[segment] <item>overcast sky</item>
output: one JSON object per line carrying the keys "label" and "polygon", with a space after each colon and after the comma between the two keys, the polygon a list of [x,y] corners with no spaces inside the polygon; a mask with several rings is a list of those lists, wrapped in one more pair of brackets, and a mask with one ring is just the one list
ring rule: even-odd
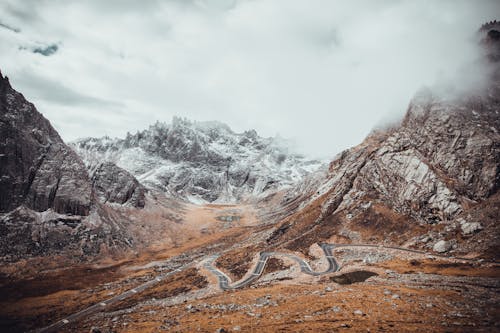
{"label": "overcast sky", "polygon": [[279,135],[296,140],[300,150],[330,158],[341,150],[360,142],[378,123],[404,114],[411,96],[421,87],[451,78],[475,59],[474,34],[483,22],[500,18],[499,1],[459,0],[410,1],[256,0],[88,1],[1,0],[0,5],[0,71],[50,120],[66,141],[79,137],[108,135],[123,137],[126,133],[144,129],[157,120],[169,122],[174,115],[200,120],[220,120],[239,132],[253,127],[263,136]]}

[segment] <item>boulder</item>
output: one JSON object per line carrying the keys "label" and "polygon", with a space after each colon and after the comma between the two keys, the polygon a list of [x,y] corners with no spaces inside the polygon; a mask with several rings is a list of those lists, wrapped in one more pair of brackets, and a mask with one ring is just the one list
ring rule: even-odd
{"label": "boulder", "polygon": [[483,226],[478,222],[469,222],[463,221],[460,225],[462,232],[465,235],[470,235],[475,233],[483,229]]}
{"label": "boulder", "polygon": [[447,252],[452,248],[452,244],[449,241],[441,240],[434,244],[433,249],[435,252],[442,253]]}

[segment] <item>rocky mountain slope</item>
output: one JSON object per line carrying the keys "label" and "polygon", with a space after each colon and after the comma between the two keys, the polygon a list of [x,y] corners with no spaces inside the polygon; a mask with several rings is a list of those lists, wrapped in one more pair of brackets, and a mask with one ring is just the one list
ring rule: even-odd
{"label": "rocky mountain slope", "polygon": [[487,60],[477,62],[476,66],[487,66],[490,70],[487,87],[484,91],[464,94],[443,96],[436,93],[431,89],[423,89],[411,102],[407,112],[400,124],[390,129],[374,132],[360,145],[342,152],[330,165],[328,173],[308,180],[295,189],[287,192],[281,198],[281,215],[274,212],[275,217],[290,214],[267,240],[269,244],[304,248],[317,241],[325,240],[335,235],[344,241],[390,242],[431,249],[440,252],[454,251],[463,253],[478,252],[497,257],[499,246],[498,210],[500,177],[500,113],[499,24],[495,22],[484,26],[479,33]]}
{"label": "rocky mountain slope", "polygon": [[[117,254],[136,250],[140,247],[146,247],[158,239],[172,239],[164,235],[172,232],[171,224],[178,220],[178,214],[182,209],[182,203],[154,190],[166,190],[191,200],[229,201],[272,191],[291,184],[321,164],[316,161],[307,161],[301,156],[288,153],[279,139],[262,139],[253,131],[235,135],[227,126],[217,123],[192,123],[177,118],[172,125],[156,124],[148,130],[129,136],[124,140],[108,140],[90,139],[78,146],[88,163],[88,169],[74,150],[66,145],[51,125],[22,94],[13,89],[7,77],[0,76],[0,175],[0,256],[3,262],[12,263],[23,259],[59,255],[86,260],[99,255]],[[150,186],[153,191],[148,190],[134,177],[134,173],[141,176],[141,181]],[[113,162],[125,164],[130,173]],[[92,144],[92,149],[83,150]]]}
{"label": "rocky mountain slope", "polygon": [[0,257],[7,261],[14,261],[32,256],[40,255],[45,256],[59,252],[69,254],[76,253],[81,256],[96,255],[105,247],[128,248],[134,236],[129,228],[122,227],[129,222],[126,218],[117,217],[121,209],[128,208],[132,209],[144,207],[146,190],[134,177],[124,170],[111,163],[102,164],[90,175],[79,156],[69,147],[63,141],[47,119],[37,111],[34,105],[26,100],[22,94],[13,89],[7,77],[0,74],[0,232]]}
{"label": "rocky mountain slope", "polygon": [[110,162],[105,162],[98,165],[93,171],[91,175],[91,179],[93,187],[101,202],[104,203],[109,203],[128,204],[140,208],[144,207],[145,203],[145,194],[147,190],[129,173]]}
{"label": "rocky mountain slope", "polygon": [[85,162],[90,171],[98,167],[102,161],[112,162],[134,175],[141,183],[150,188],[158,189],[167,193],[196,202],[234,202],[257,196],[261,196],[294,184],[306,175],[321,166],[321,161],[308,160],[303,156],[289,152],[288,143],[278,138],[262,138],[253,130],[239,134],[232,131],[227,125],[217,122],[193,122],[175,117],[170,125],[157,122],[146,130],[127,135],[126,139],[88,138],[75,141],[72,145]]}
{"label": "rocky mountain slope", "polygon": [[2,176],[0,180],[0,211],[4,212],[12,210],[22,204],[37,211],[43,211],[51,208],[61,214],[89,215],[92,198],[92,191],[85,167],[82,162],[74,152],[65,145],[57,133],[47,120],[19,93],[12,89],[8,79],[1,76],[0,81],[0,136],[2,140],[0,146],[0,172]]}

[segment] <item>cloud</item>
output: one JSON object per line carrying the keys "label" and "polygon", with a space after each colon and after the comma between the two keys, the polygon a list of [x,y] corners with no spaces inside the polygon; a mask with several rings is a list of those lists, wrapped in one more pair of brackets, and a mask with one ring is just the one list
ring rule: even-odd
{"label": "cloud", "polygon": [[53,44],[43,47],[35,47],[32,51],[34,52],[32,53],[37,53],[42,55],[45,56],[50,56],[57,52],[59,48],[57,44]]}
{"label": "cloud", "polygon": [[4,28],[5,29],[9,30],[15,33],[19,33],[20,31],[20,29],[19,28],[15,28],[7,24],[0,22],[0,27]]}
{"label": "cloud", "polygon": [[38,75],[34,72],[29,71],[25,71],[18,74],[16,78],[16,84],[23,87],[26,93],[31,94],[36,99],[51,103],[55,103],[68,106],[74,106],[81,105],[99,108],[108,108],[110,113],[113,113],[113,109],[121,106],[121,103],[107,100],[87,95],[76,91],[62,84],[61,82]]}
{"label": "cloud", "polygon": [[49,45],[41,45],[23,46],[19,46],[19,50],[30,50],[31,52],[45,56],[50,56],[54,54],[59,50],[59,46],[56,44],[51,44]]}
{"label": "cloud", "polygon": [[[478,57],[474,34],[482,23],[493,19],[500,6],[494,1],[356,1],[313,0],[309,1],[278,0],[270,1],[203,0],[181,1],[22,1],[11,0],[0,3],[0,20],[21,29],[20,34],[0,28],[0,66],[16,87],[38,106],[56,126],[66,140],[89,135],[123,136],[126,132],[139,130],[158,120],[169,121],[175,115],[201,120],[221,120],[239,132],[253,127],[262,135],[294,138],[301,150],[312,154],[330,156],[361,141],[366,134],[383,119],[402,116],[412,95],[423,86],[453,80]],[[55,40],[61,47],[48,58],[20,50],[19,46],[51,46]],[[458,81],[469,81],[467,75],[460,75]]]}

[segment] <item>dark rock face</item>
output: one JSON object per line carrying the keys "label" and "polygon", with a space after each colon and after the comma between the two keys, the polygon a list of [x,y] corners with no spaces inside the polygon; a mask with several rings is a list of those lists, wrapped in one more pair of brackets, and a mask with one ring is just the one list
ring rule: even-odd
{"label": "dark rock face", "polygon": [[4,261],[16,261],[31,255],[47,255],[55,253],[79,243],[76,229],[81,223],[81,216],[71,216],[59,214],[52,211],[42,214],[29,209],[24,206],[20,206],[0,218],[0,233],[2,236],[0,240],[0,255]]}
{"label": "dark rock face", "polygon": [[111,202],[109,203],[128,204],[140,208],[144,207],[145,203],[145,195],[146,189],[129,173],[110,162],[106,162],[99,165],[93,172],[91,176],[92,184],[97,194],[102,203]]}
{"label": "dark rock face", "polygon": [[[45,256],[66,254],[73,259],[91,259],[103,251],[119,251],[133,246],[133,235],[127,215],[121,209],[123,204],[135,208],[143,208],[145,203],[145,190],[134,177],[124,170],[111,163],[103,163],[93,170],[91,176],[79,156],[65,144],[50,123],[23,96],[12,88],[7,78],[0,75],[0,252],[0,260],[4,262],[12,262],[35,256]],[[106,203],[117,203],[110,206]]]}
{"label": "dark rock face", "polygon": [[23,96],[12,88],[7,78],[0,75],[0,212],[7,212],[23,204],[36,211],[44,211],[50,208],[54,209],[57,213],[80,215],[89,215],[92,198],[92,190],[85,166],[79,157],[65,144],[51,125]]}

